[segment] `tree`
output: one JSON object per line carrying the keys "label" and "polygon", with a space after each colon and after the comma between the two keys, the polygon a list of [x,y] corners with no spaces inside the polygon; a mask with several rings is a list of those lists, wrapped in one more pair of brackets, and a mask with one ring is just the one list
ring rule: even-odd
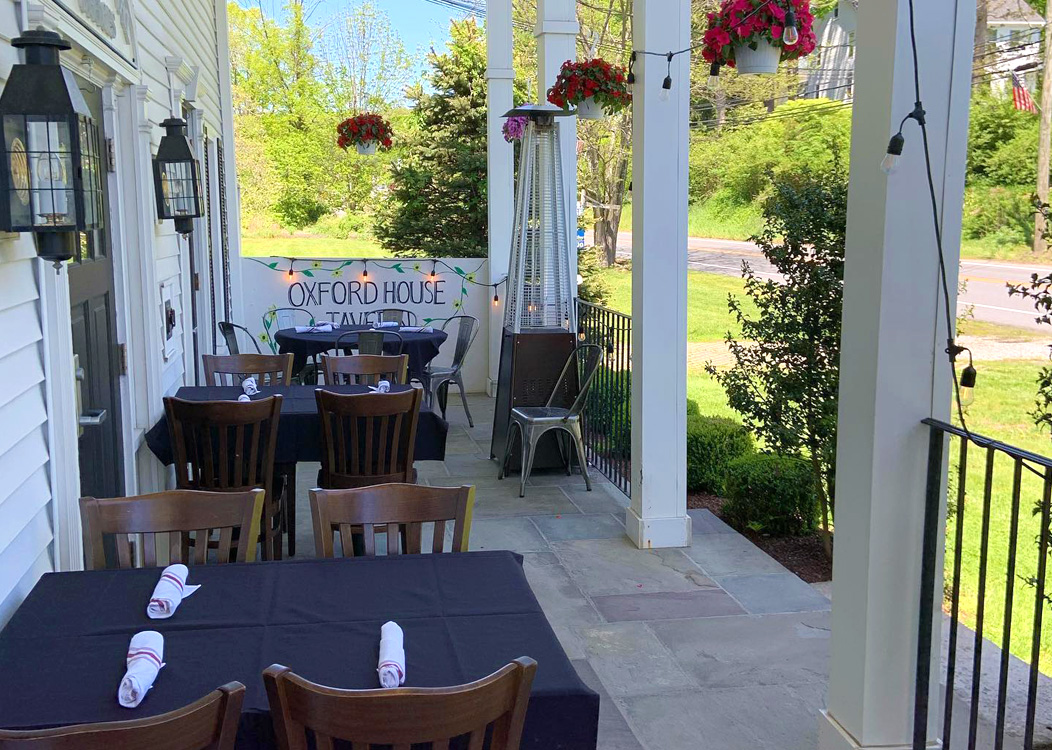
{"label": "tree", "polygon": [[371,110],[385,110],[404,101],[406,89],[410,83],[413,66],[400,37],[391,25],[390,17],[369,0],[343,10],[330,19],[322,36],[322,48],[325,60],[320,74],[333,110],[351,114]]}
{"label": "tree", "polygon": [[730,406],[743,415],[745,424],[774,453],[804,457],[809,460],[822,511],[825,549],[831,552],[830,525],[835,494],[834,483],[848,175],[839,162],[823,169],[809,170],[775,182],[773,194],[764,203],[765,228],[753,240],[783,279],[779,282],[758,275],[747,262],[742,264],[746,291],[756,308],[754,318],[740,300],[731,294],[728,305],[742,331],[739,339],[728,333],[726,338],[735,364],[725,371],[708,364],[706,369],[725,388]]}
{"label": "tree", "polygon": [[[1049,173],[1052,154],[1052,75],[1048,75],[1052,68],[1052,3],[1045,10],[1044,43],[1044,72],[1041,89],[1039,149],[1037,164],[1037,177],[1036,192],[1038,203],[1047,204],[1049,199]],[[1047,224],[1045,214],[1040,211],[1036,216],[1033,249],[1035,253],[1043,253],[1047,248],[1046,232]]]}
{"label": "tree", "polygon": [[376,232],[384,247],[398,254],[421,254],[450,257],[482,257],[487,254],[486,155],[487,119],[485,70],[486,54],[484,32],[473,19],[451,22],[448,51],[440,54],[433,50],[427,57],[431,69],[427,76],[430,92],[418,85],[409,92],[419,130],[407,146],[406,157],[394,165],[388,206],[377,219]]}

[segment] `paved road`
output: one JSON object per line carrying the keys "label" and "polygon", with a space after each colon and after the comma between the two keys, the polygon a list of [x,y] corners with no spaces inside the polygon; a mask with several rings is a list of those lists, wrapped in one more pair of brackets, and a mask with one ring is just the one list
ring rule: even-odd
{"label": "paved road", "polygon": [[[1034,329],[1050,330],[1048,326],[1037,324],[1034,319],[1036,314],[1030,301],[1008,296],[1006,283],[1027,281],[1033,272],[1043,276],[1052,272],[1052,267],[1025,264],[989,261],[964,261],[961,265],[961,274],[967,283],[966,290],[958,299],[959,307],[971,306],[976,319],[1005,325]],[[748,242],[691,237],[688,241],[688,264],[690,269],[740,277],[742,260],[747,261],[762,275],[775,278],[774,269],[764,258],[756,246]],[[622,232],[618,239],[618,256],[631,257],[631,234]]]}

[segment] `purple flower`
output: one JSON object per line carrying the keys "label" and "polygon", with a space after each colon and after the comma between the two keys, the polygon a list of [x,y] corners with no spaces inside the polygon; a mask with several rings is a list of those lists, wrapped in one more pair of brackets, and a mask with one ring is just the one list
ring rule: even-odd
{"label": "purple flower", "polygon": [[509,143],[523,138],[527,127],[528,119],[523,116],[508,117],[503,126],[503,133],[505,140]]}

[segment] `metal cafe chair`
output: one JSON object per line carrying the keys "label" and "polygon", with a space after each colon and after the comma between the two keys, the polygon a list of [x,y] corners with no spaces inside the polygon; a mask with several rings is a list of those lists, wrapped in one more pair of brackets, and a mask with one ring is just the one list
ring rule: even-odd
{"label": "metal cafe chair", "polygon": [[257,354],[263,354],[256,339],[246,327],[226,321],[221,321],[217,324],[220,332],[224,339],[229,354],[234,355],[241,354],[237,334],[238,331],[243,332],[253,344]]}
{"label": "metal cafe chair", "polygon": [[396,308],[386,308],[379,310],[380,322],[389,323],[394,322],[401,326],[413,326],[417,325],[417,317],[415,313],[409,310]]}
{"label": "metal cafe chair", "polygon": [[[277,330],[283,330],[293,328],[299,325],[306,325],[313,326],[317,324],[315,317],[307,309],[290,307],[283,307],[270,310],[267,314],[277,322]],[[307,364],[298,372],[293,374],[301,384],[315,384],[317,380],[318,365],[316,355],[309,355]]]}
{"label": "metal cafe chair", "polygon": [[441,328],[444,332],[452,325],[457,325],[457,339],[452,364],[447,366],[437,366],[429,364],[424,373],[423,383],[430,407],[437,399],[440,403],[443,419],[446,415],[446,398],[438,398],[440,390],[445,386],[447,395],[450,382],[458,387],[464,409],[471,427],[474,426],[466,397],[462,374],[462,370],[466,356],[480,328],[480,321],[472,316],[463,315],[448,318]]}
{"label": "metal cafe chair", "polygon": [[[363,331],[357,334],[358,340],[358,353],[369,355],[382,355],[386,353],[392,355],[399,355],[403,353],[404,345],[404,339],[400,334],[394,331]],[[390,340],[397,343],[397,347],[392,351],[385,351],[385,343]]]}
{"label": "metal cafe chair", "polygon": [[[553,429],[567,433],[574,444],[588,491],[592,491],[591,482],[589,477],[581,427],[581,417],[588,391],[602,358],[603,349],[596,345],[587,344],[577,346],[567,359],[554,388],[545,406],[513,408],[498,479],[504,479],[511,452],[516,426],[522,442],[520,497],[525,497],[526,483],[530,473],[537,445],[542,436]],[[569,408],[554,406],[557,400],[564,402],[573,392],[576,383],[581,383]],[[567,450],[567,474],[571,468],[571,453]],[[560,438],[560,449],[563,444]]]}

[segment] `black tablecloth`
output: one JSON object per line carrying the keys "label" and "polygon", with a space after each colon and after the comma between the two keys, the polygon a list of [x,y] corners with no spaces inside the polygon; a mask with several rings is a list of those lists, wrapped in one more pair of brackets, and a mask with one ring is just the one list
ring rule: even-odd
{"label": "black tablecloth", "polygon": [[[307,461],[320,462],[322,453],[320,418],[318,414],[315,394],[316,386],[262,387],[256,399],[280,393],[283,399],[275,457],[275,462],[279,464]],[[414,460],[444,460],[448,423],[430,409],[422,407],[419,415],[414,456]],[[221,400],[235,400],[244,391],[238,386],[199,386],[180,388],[176,394],[177,398],[196,401]],[[174,462],[166,416],[162,416],[158,423],[146,433],[146,443],[159,460],[167,466]],[[343,386],[320,386],[326,390],[342,393],[369,393],[368,386],[347,385]],[[408,390],[411,386],[395,385],[391,390],[395,392]]]}
{"label": "black tablecloth", "polygon": [[[377,667],[380,626],[389,619],[398,622],[405,632],[407,686],[448,686],[484,677],[520,655],[530,656],[539,662],[521,747],[537,750],[595,750],[600,698],[581,682],[558,642],[522,573],[521,559],[509,552],[473,553],[198,566],[192,567],[189,582],[203,585],[169,620],[150,620],[144,611],[160,570],[149,569],[48,574],[41,579],[0,636],[0,727],[25,729],[152,716],[186,705],[226,682],[238,680],[247,686],[237,746],[242,749],[275,747],[261,671],[272,663],[281,663],[310,680],[342,688],[378,688]],[[121,709],[116,698],[130,636],[146,628],[163,632],[165,665],[154,686],[137,709]]]}
{"label": "black tablecloth", "polygon": [[[279,330],[274,337],[281,353],[292,353],[294,357],[293,372],[298,374],[306,364],[308,357],[332,350],[339,336],[352,332],[373,330],[371,326],[363,325],[347,325],[335,329],[331,332],[298,333],[292,328]],[[415,331],[404,331],[398,328],[381,329],[387,332],[397,332],[402,338],[402,353],[409,355],[408,371],[410,378],[420,379],[426,366],[439,354],[440,347],[447,337],[447,332],[436,329],[429,332]],[[397,354],[398,340],[393,336],[386,336],[384,348],[386,354]],[[344,343],[350,342],[356,346],[357,337],[349,337]]]}

